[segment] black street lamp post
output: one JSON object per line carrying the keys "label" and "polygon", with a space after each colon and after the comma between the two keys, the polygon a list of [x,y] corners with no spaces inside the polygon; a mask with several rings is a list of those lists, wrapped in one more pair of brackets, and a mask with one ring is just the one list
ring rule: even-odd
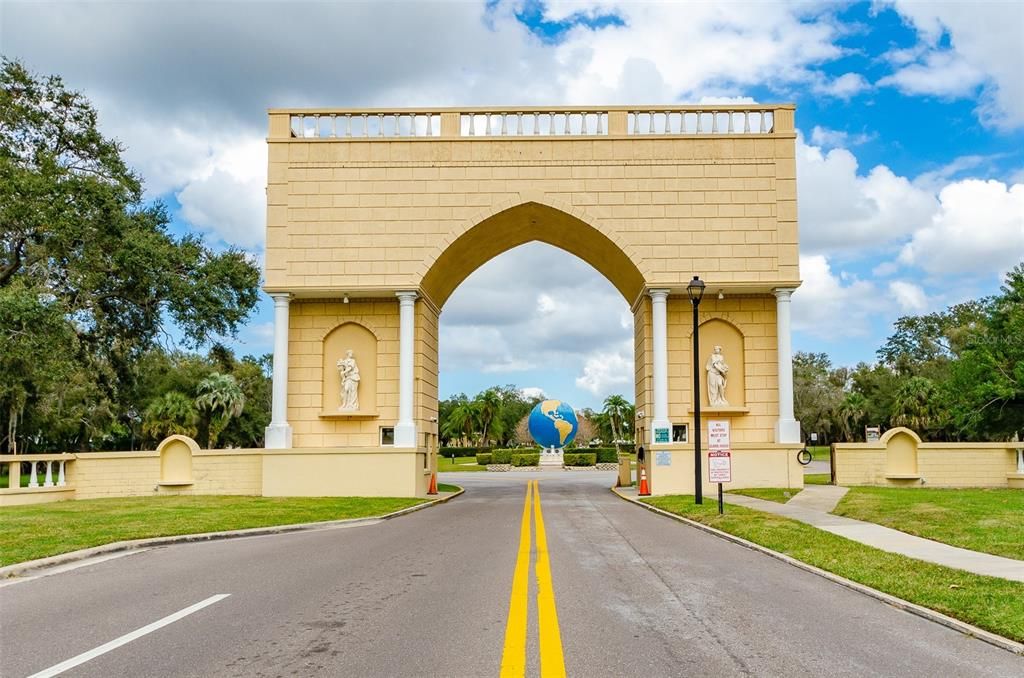
{"label": "black street lamp post", "polygon": [[687,287],[693,310],[693,351],[692,349],[694,408],[694,463],[695,485],[695,504],[703,504],[702,489],[701,437],[701,406],[699,358],[698,308],[705,290],[705,284],[696,274]]}

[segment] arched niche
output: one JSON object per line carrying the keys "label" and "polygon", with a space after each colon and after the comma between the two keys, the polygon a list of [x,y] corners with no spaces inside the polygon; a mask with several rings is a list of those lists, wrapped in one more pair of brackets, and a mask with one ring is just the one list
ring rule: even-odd
{"label": "arched niche", "polygon": [[192,466],[193,454],[200,451],[198,444],[189,437],[181,435],[172,435],[162,441],[157,448],[160,460],[160,475],[159,486],[183,486],[193,484]]}
{"label": "arched niche", "polygon": [[[377,338],[371,331],[362,325],[354,322],[346,322],[333,329],[323,339],[323,373],[321,416],[375,416],[377,412],[376,394],[377,390]],[[338,368],[338,361],[345,358],[348,350],[352,350],[360,375],[358,390],[359,409],[353,411],[341,411],[341,378]]]}
{"label": "arched niche", "polygon": [[898,427],[887,431],[878,441],[886,447],[886,461],[885,474],[888,479],[917,479],[919,475],[917,453],[921,440],[915,432],[905,427]]}
{"label": "arched niche", "polygon": [[709,403],[707,363],[717,345],[722,347],[722,353],[729,368],[725,393],[729,409],[746,407],[744,336],[737,327],[720,318],[714,318],[699,324],[700,354],[698,361],[701,378],[701,408],[715,409]]}

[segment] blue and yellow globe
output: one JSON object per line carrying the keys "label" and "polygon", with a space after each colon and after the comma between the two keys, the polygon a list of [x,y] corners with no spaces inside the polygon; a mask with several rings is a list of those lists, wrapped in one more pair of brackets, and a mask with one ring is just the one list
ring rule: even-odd
{"label": "blue and yellow globe", "polygon": [[559,400],[544,400],[536,405],[530,413],[528,421],[529,432],[536,443],[545,448],[561,448],[571,443],[577,434],[578,428],[578,421],[575,413],[571,406]]}

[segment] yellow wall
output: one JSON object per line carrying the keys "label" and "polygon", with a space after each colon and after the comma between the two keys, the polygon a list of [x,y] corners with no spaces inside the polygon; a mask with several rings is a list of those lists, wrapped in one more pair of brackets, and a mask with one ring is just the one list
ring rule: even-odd
{"label": "yellow wall", "polygon": [[262,482],[264,496],[425,496],[426,487],[420,488],[417,480],[421,473],[423,455],[413,450],[385,450],[375,449],[267,450],[263,456]]}
{"label": "yellow wall", "polygon": [[[271,111],[269,147],[266,290],[296,293],[300,296],[336,296],[340,290],[420,289],[428,272],[451,244],[485,220],[515,205],[529,203],[554,208],[577,219],[612,242],[651,287],[684,286],[694,272],[715,283],[753,286],[799,282],[796,209],[795,140],[792,107],[779,107],[774,134],[681,136],[378,138],[293,138],[288,131],[288,112]],[[597,238],[572,239],[586,229],[535,229],[528,210],[506,216],[507,225],[491,230],[504,249],[532,239],[544,240],[578,253],[608,275],[633,303],[641,285],[604,249],[586,250]],[[429,291],[442,306],[451,284],[436,284]],[[474,269],[482,260],[465,262]]]}
{"label": "yellow wall", "polygon": [[[795,456],[802,446],[767,445],[762,447],[737,446],[732,452],[732,483],[723,483],[723,490],[762,487],[803,488],[803,470]],[[694,464],[693,447],[680,444],[647,452],[647,466],[651,492],[655,495],[676,494],[694,494]],[[717,484],[708,483],[707,449],[703,449],[701,470],[704,495],[710,496],[717,493]],[[657,454],[661,451],[668,451],[671,455],[671,466],[657,466]]]}
{"label": "yellow wall", "polygon": [[876,485],[942,487],[1000,487],[1015,486],[1016,472],[1016,449],[1012,443],[931,443],[917,442],[917,435],[907,429],[891,429],[876,443],[836,444],[835,449],[836,481],[841,485]]}
{"label": "yellow wall", "polygon": [[[291,303],[289,338],[289,380],[288,419],[293,428],[293,447],[367,447],[379,445],[379,426],[394,426],[398,413],[398,360],[399,344],[398,300],[393,297],[376,299],[351,299],[347,305],[340,301],[296,300]],[[374,382],[376,408],[374,412],[345,417],[338,412],[324,418],[324,401],[333,402],[337,394],[331,390],[322,396],[325,381],[324,362],[333,365],[337,358],[324,357],[324,340],[343,323],[357,323],[376,336],[376,370],[367,369],[360,365],[361,377]]]}

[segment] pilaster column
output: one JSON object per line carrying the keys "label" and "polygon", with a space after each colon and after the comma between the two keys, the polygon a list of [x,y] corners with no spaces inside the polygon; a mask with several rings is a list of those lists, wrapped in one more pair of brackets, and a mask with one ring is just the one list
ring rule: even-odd
{"label": "pilaster column", "polygon": [[775,429],[775,439],[777,443],[800,443],[800,424],[794,418],[791,328],[791,296],[794,289],[778,289],[774,291],[777,301],[777,344],[779,417]]}
{"label": "pilaster column", "polygon": [[668,443],[671,439],[671,423],[668,417],[668,364],[667,341],[667,300],[669,289],[653,289],[648,292],[652,301],[653,381],[653,418],[650,426],[651,434],[651,444],[655,444],[658,439],[658,431],[667,429],[667,436],[662,433],[662,440]]}
{"label": "pilaster column", "polygon": [[265,448],[270,449],[290,448],[292,444],[292,428],[287,421],[288,373],[289,327],[289,316],[290,294],[271,294],[274,304],[274,342],[272,388],[272,419],[265,431]]}
{"label": "pilaster column", "polygon": [[400,291],[395,293],[399,300],[400,327],[399,362],[399,419],[395,426],[394,447],[416,447],[416,429],[413,417],[414,391],[414,351],[415,329],[415,304],[418,294],[414,291]]}

